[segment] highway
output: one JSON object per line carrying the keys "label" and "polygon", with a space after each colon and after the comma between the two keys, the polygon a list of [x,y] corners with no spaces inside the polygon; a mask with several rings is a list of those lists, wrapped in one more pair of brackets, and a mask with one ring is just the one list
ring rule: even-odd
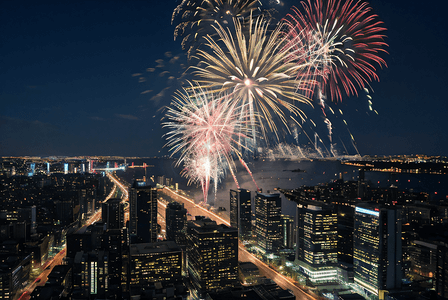
{"label": "highway", "polygon": [[[283,275],[272,269],[262,261],[257,258],[246,250],[242,244],[239,244],[239,251],[238,255],[240,261],[246,261],[254,263],[260,270],[263,275],[271,279],[284,289],[290,289],[296,297],[296,299],[321,299],[309,291],[306,291],[295,281],[290,278]],[[181,195],[166,187],[164,187],[162,191],[165,195],[181,203],[183,203],[188,212],[192,217],[198,215],[205,216],[217,222],[217,224],[224,224],[230,227],[230,222],[224,217],[218,215],[208,210],[204,207],[195,203],[193,200]]]}
{"label": "highway", "polygon": [[[242,244],[239,244],[239,261],[249,261],[257,265],[263,275],[273,280],[282,288],[291,290],[298,299],[320,299],[312,293],[303,290],[303,289],[298,283],[270,268],[270,267],[247,251]],[[189,219],[193,219],[197,215],[205,216],[217,222],[217,224],[224,224],[230,227],[230,223],[227,217],[221,216],[210,211],[201,205],[197,204],[191,199],[181,195],[164,186],[162,193],[178,202],[183,203],[189,214]],[[37,285],[44,286],[49,274],[55,265],[63,264],[62,263],[66,253],[66,247],[56,254],[54,258],[45,264],[47,266],[36,279],[28,284],[23,290],[19,299],[28,300],[32,292]],[[104,202],[116,195],[116,189],[118,188],[123,192],[122,202],[127,202],[129,199],[127,183],[121,181],[110,173],[106,175],[114,183],[114,187],[111,192],[104,200]],[[162,228],[162,234],[158,238],[164,238],[166,229],[165,220],[166,201],[158,200],[158,221]],[[101,218],[101,209],[98,209],[87,221],[84,226],[88,226],[97,221]],[[126,209],[129,210],[129,204]]]}
{"label": "highway", "polygon": [[[51,272],[54,266],[62,264],[64,259],[66,255],[66,246],[61,251],[57,253],[54,257],[42,265],[43,270],[33,281],[29,282],[27,286],[23,290],[16,294],[21,296],[17,299],[22,300],[26,300],[30,299],[31,294],[37,286],[44,286],[47,280],[48,280],[48,276]],[[115,184],[108,196],[104,200],[103,202],[108,200],[116,195],[117,190],[117,186],[122,190],[125,196],[127,202],[128,196],[128,192],[122,183],[110,174],[106,174]],[[83,227],[88,226],[101,219],[101,207],[88,219]]]}

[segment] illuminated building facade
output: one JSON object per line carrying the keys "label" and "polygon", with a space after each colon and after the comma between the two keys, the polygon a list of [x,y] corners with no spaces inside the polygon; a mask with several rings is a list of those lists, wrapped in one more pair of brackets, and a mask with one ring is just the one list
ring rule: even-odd
{"label": "illuminated building facade", "polygon": [[337,235],[337,215],[334,211],[333,207],[316,201],[313,205],[298,207],[298,239],[296,255],[297,258],[315,268],[326,266],[335,265],[337,262],[338,251],[337,246],[338,233]]}
{"label": "illuminated building facade", "polygon": [[436,274],[437,270],[437,256],[438,252],[437,248],[437,244],[430,243],[418,240],[415,240],[411,242],[409,254],[411,265],[411,271],[412,275],[417,276],[422,279],[432,280],[435,288],[435,282],[434,278]]}
{"label": "illuminated building facade", "polygon": [[175,282],[181,280],[182,258],[182,250],[174,241],[165,241],[164,242],[131,244],[130,249],[130,256],[131,260],[130,269],[130,289],[137,288],[143,288],[153,282]]}
{"label": "illuminated building facade", "polygon": [[255,233],[257,240],[258,247],[265,253],[275,253],[278,251],[281,244],[281,201],[280,194],[271,194],[257,193],[255,197],[255,222],[256,226]]}
{"label": "illuminated building facade", "polygon": [[239,237],[242,238],[249,237],[251,234],[251,221],[252,217],[251,198],[251,191],[243,189],[239,189],[237,190],[230,190],[230,225],[235,228],[237,228],[239,233]]}
{"label": "illuminated building facade", "polygon": [[166,218],[165,216],[166,224],[166,236],[167,240],[175,241],[179,245],[185,245],[185,240],[187,217],[187,211],[184,207],[184,204],[179,203],[174,201],[168,204],[166,208]]}
{"label": "illuminated building facade", "polygon": [[294,240],[295,235],[294,218],[288,215],[281,215],[281,231],[282,236],[281,238],[283,248],[292,249],[294,248]]}
{"label": "illuminated building facade", "polygon": [[0,262],[0,299],[17,299],[21,296],[18,294],[29,279],[29,275],[31,270],[32,264],[32,253],[22,259],[17,256],[11,256],[1,261]]}
{"label": "illuminated building facade", "polygon": [[147,185],[143,181],[139,182],[137,180],[129,191],[130,217],[130,229],[131,241],[137,240],[138,242],[147,243],[157,242],[157,188]]}
{"label": "illuminated building facade", "polygon": [[238,282],[238,232],[236,228],[230,227],[223,224],[217,225],[216,222],[209,219],[200,219],[198,217],[196,221],[187,221],[187,245],[188,267],[189,274],[195,291],[192,293],[202,294],[211,291],[218,291],[235,286]]}
{"label": "illuminated building facade", "polygon": [[108,229],[119,229],[124,227],[124,205],[119,198],[113,198],[102,204],[102,221],[106,224]]}
{"label": "illuminated building facade", "polygon": [[105,231],[102,237],[103,238],[101,248],[108,251],[109,255],[109,282],[114,294],[121,295],[122,292],[128,292],[129,266],[129,248],[127,228],[122,228],[120,229],[109,229]]}
{"label": "illuminated building facade", "polygon": [[110,293],[109,270],[109,256],[107,251],[101,251],[82,252],[77,252],[73,264],[72,282],[73,286],[72,299],[95,299],[98,297],[105,298]]}
{"label": "illuminated building facade", "polygon": [[390,209],[367,206],[357,206],[355,209],[354,244],[354,281],[367,292],[376,296],[380,296],[383,290],[397,289],[401,287],[402,271],[401,272],[402,258],[401,229],[401,209]]}

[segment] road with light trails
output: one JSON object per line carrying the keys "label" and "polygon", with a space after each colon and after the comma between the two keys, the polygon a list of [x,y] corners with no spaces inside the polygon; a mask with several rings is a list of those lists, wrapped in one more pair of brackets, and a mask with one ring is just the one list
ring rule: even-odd
{"label": "road with light trails", "polygon": [[[19,300],[26,300],[30,299],[30,295],[34,290],[38,286],[44,286],[47,280],[48,280],[48,276],[52,270],[54,266],[62,264],[63,260],[66,255],[66,246],[61,251],[56,254],[52,259],[44,264],[45,268],[37,278],[29,283],[18,295],[20,294]],[[121,183],[117,179],[112,176],[108,176],[115,184],[111,191],[108,195],[103,202],[107,201],[115,195],[117,186],[121,189]],[[101,219],[101,207],[88,219],[83,227],[88,226],[96,222]],[[127,189],[123,189],[126,191],[124,195],[127,195]]]}
{"label": "road with light trails", "polygon": [[[290,278],[283,275],[272,269],[262,261],[247,251],[242,244],[239,244],[239,261],[248,261],[254,263],[260,270],[263,275],[273,280],[282,288],[291,290],[296,297],[296,299],[320,299],[320,298],[303,290],[301,286],[295,281]],[[184,203],[184,206],[192,216],[200,215],[205,216],[217,222],[217,224],[224,224],[230,227],[230,222],[225,218],[216,214],[197,204],[191,199],[184,196],[180,195],[165,186],[162,191],[165,195],[179,202]]]}

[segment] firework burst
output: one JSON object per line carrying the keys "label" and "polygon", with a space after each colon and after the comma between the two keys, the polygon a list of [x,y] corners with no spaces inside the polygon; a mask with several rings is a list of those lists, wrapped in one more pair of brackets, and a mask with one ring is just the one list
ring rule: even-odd
{"label": "firework burst", "polygon": [[170,148],[172,155],[179,154],[177,165],[183,164],[184,168],[183,174],[188,178],[189,182],[196,182],[201,184],[204,192],[204,200],[206,202],[210,181],[214,180],[215,186],[228,169],[233,174],[235,167],[232,156],[235,155],[241,158],[241,154],[238,149],[244,146],[239,142],[247,138],[245,121],[247,118],[244,114],[245,109],[230,101],[228,96],[217,98],[215,94],[202,89],[199,85],[193,85],[189,88],[178,93],[166,114],[168,121],[161,124],[170,131],[166,135],[168,141],[166,146]]}
{"label": "firework burst", "polygon": [[277,135],[278,128],[275,121],[279,120],[287,127],[287,117],[289,113],[293,119],[304,117],[303,113],[294,103],[302,103],[310,104],[309,100],[303,95],[296,93],[297,89],[302,90],[312,89],[312,81],[308,80],[306,76],[297,79],[295,75],[304,70],[303,66],[292,63],[284,63],[288,54],[288,49],[284,47],[280,26],[276,27],[272,32],[268,31],[268,23],[261,17],[249,19],[246,29],[239,20],[234,20],[235,30],[234,35],[230,29],[223,28],[219,23],[214,26],[218,37],[209,36],[205,37],[207,50],[198,50],[199,66],[194,68],[194,74],[199,82],[205,86],[219,92],[231,93],[233,102],[237,102],[247,107],[250,118],[250,126],[255,144],[255,128],[259,127],[265,138],[268,129]]}
{"label": "firework burst", "polygon": [[190,56],[198,44],[202,37],[208,34],[215,34],[210,30],[212,25],[218,23],[224,26],[233,24],[233,18],[242,20],[246,19],[253,13],[259,11],[260,2],[257,0],[184,0],[174,9],[172,16],[172,24],[176,22],[178,23],[175,28],[174,35],[175,41],[178,37],[182,37],[182,48],[187,49]]}
{"label": "firework burst", "polygon": [[377,15],[373,13],[367,2],[349,0],[345,1],[331,0],[302,0],[303,12],[294,7],[284,20],[287,27],[291,46],[295,48],[292,57],[300,65],[306,64],[309,68],[307,73],[315,79],[319,76],[322,83],[319,88],[328,88],[332,100],[342,100],[342,89],[348,96],[357,94],[357,88],[365,88],[368,83],[374,80],[379,80],[376,66],[380,67],[387,65],[380,55],[386,52],[386,47],[383,22],[379,21]]}

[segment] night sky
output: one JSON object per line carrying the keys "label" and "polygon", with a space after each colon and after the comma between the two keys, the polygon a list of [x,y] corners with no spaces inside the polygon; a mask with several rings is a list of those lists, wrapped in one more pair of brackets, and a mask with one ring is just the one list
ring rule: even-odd
{"label": "night sky", "polygon": [[[178,78],[182,78],[186,59],[178,41],[174,41],[171,15],[178,2],[169,0],[127,1],[1,1],[0,8],[0,156],[19,155],[101,155],[150,156],[166,154],[160,123],[163,112],[161,108],[170,103],[172,94],[178,87]],[[399,0],[374,0],[369,3],[386,26],[389,55],[385,56],[388,67],[378,71],[380,82],[372,82],[374,107],[379,114],[368,113],[365,96],[346,98],[339,105],[347,112],[346,119],[356,140],[360,154],[411,154],[448,155],[448,113],[445,88],[448,82],[446,50],[448,46],[447,23],[443,9],[430,2]],[[283,9],[300,4],[297,0],[286,0]]]}

